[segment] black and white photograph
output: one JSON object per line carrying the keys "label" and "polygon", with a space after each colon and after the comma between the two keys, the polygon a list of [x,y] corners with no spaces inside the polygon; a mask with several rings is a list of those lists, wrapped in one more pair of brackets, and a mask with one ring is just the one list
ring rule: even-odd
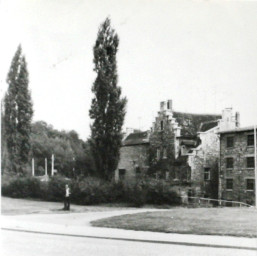
{"label": "black and white photograph", "polygon": [[257,0],[0,0],[0,29],[1,33],[0,56],[1,144],[1,256],[7,256],[158,256],[257,256],[257,11]]}

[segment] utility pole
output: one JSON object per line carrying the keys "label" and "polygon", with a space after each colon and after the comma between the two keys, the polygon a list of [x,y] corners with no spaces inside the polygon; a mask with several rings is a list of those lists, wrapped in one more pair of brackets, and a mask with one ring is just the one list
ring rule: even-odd
{"label": "utility pole", "polygon": [[51,176],[55,175],[54,174],[54,154],[52,154],[52,159],[51,172]]}
{"label": "utility pole", "polygon": [[34,161],[34,158],[32,158],[32,176],[35,176]]}
{"label": "utility pole", "polygon": [[73,157],[73,175],[75,175],[75,157]]}
{"label": "utility pole", "polygon": [[45,158],[45,176],[47,176],[47,158]]}
{"label": "utility pole", "polygon": [[257,210],[257,144],[256,129],[256,125],[254,125],[254,158],[255,162],[254,160],[255,172],[255,207]]}

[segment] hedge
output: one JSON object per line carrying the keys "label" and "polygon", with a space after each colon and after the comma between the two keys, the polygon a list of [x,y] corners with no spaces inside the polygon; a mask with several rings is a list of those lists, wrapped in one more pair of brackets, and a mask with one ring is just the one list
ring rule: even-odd
{"label": "hedge", "polygon": [[158,205],[163,204],[176,205],[180,204],[180,198],[177,192],[167,183],[163,181],[151,179],[147,180],[143,180],[133,183],[119,183],[109,182],[93,177],[80,178],[75,180],[69,180],[61,176],[50,177],[49,181],[41,181],[35,177],[6,177],[2,176],[2,195],[17,198],[33,198],[51,201],[62,201],[65,193],[65,184],[69,184],[71,188],[71,202],[74,203],[84,205],[95,205],[103,203],[126,203],[132,206],[141,206],[145,204],[154,204]]}

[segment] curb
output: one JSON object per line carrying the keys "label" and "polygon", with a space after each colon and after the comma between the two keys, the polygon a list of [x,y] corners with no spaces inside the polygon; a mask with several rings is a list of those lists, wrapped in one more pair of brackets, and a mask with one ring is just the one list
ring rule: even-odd
{"label": "curb", "polygon": [[6,231],[23,232],[30,233],[47,235],[66,236],[72,237],[87,238],[96,239],[115,240],[119,241],[138,242],[148,243],[163,244],[177,245],[192,246],[201,247],[218,248],[235,249],[250,250],[257,251],[257,247],[234,246],[228,245],[208,244],[199,243],[181,242],[170,241],[150,240],[142,239],[124,238],[116,237],[98,236],[82,235],[59,233],[49,232],[35,231],[19,229],[9,228],[1,228],[1,229]]}

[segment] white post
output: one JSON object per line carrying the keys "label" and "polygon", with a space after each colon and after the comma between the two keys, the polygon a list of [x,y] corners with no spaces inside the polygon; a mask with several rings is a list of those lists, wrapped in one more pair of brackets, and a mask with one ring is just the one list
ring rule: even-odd
{"label": "white post", "polygon": [[51,172],[51,176],[55,175],[54,174],[54,154],[52,154],[52,159]]}
{"label": "white post", "polygon": [[35,176],[34,163],[34,158],[32,158],[32,176]]}
{"label": "white post", "polygon": [[254,162],[255,166],[255,208],[257,208],[257,144],[256,129],[256,125],[254,125],[254,156],[255,164]]}
{"label": "white post", "polygon": [[47,176],[47,158],[45,158],[45,176]]}

